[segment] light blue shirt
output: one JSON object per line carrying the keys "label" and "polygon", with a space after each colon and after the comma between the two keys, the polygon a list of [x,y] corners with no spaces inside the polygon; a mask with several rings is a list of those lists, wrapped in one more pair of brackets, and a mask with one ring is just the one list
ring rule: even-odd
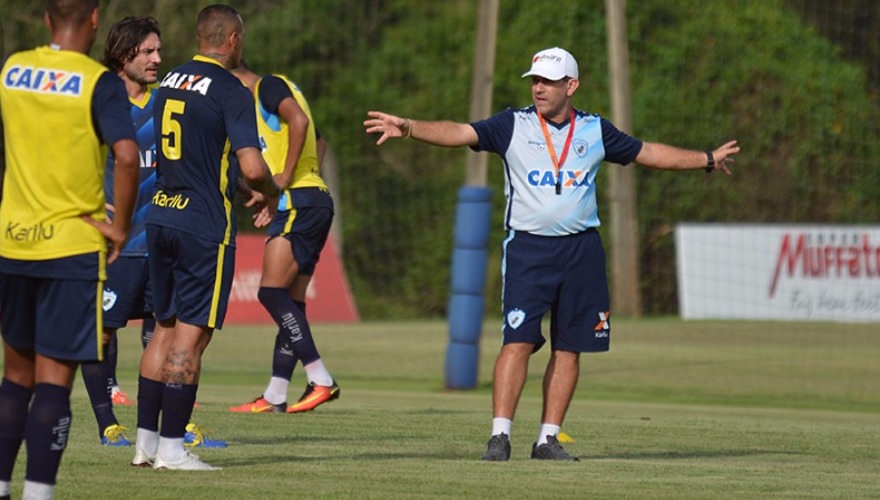
{"label": "light blue shirt", "polygon": [[[559,236],[575,234],[600,225],[595,182],[600,165],[605,160],[623,165],[631,163],[641,150],[642,142],[618,130],[613,124],[597,115],[575,110],[575,129],[566,158],[557,175],[535,107],[505,110],[485,120],[472,123],[480,142],[473,150],[494,152],[502,156],[505,172],[505,193],[506,199],[505,228],[543,236]],[[570,126],[569,119],[562,124],[546,123],[558,159],[562,157]],[[557,179],[561,185],[557,194]]]}

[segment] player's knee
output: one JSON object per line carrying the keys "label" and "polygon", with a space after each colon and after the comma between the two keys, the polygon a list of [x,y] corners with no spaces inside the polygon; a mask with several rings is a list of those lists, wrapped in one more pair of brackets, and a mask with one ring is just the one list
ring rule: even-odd
{"label": "player's knee", "polygon": [[280,303],[285,302],[288,298],[286,289],[282,288],[264,287],[260,287],[258,291],[257,297],[260,303],[267,309],[271,311],[273,309]]}

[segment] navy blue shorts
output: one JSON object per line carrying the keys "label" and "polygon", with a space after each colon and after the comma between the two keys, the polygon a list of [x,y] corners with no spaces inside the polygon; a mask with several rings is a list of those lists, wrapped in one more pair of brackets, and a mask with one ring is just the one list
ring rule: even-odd
{"label": "navy blue shorts", "polygon": [[[282,236],[290,242],[293,256],[299,267],[299,275],[312,276],[322,250],[326,242],[331,226],[334,213],[331,200],[329,206],[305,206],[289,210],[276,212],[267,232],[269,239],[278,236]],[[329,195],[325,195],[329,201]]]}
{"label": "navy blue shorts", "polygon": [[36,353],[55,359],[75,361],[92,361],[101,359],[101,334],[102,312],[100,297],[103,284],[98,278],[103,270],[103,256],[97,253],[44,261],[17,261],[4,259],[0,271],[0,328],[4,341],[14,348],[22,350],[34,349]]}
{"label": "navy blue shorts", "polygon": [[157,320],[167,320],[175,317],[185,323],[215,329],[222,328],[233,279],[235,254],[235,247],[214,242],[171,228],[148,224],[146,230],[149,253],[149,274],[152,287],[153,305]]}
{"label": "navy blue shorts", "polygon": [[574,235],[555,237],[538,236],[527,233],[512,231],[504,243],[502,267],[503,284],[502,303],[504,317],[503,343],[523,342],[535,344],[535,351],[539,350],[546,341],[541,331],[541,320],[550,311],[550,337],[552,349],[573,352],[603,352],[609,349],[610,327],[610,303],[607,283],[605,254],[600,235],[594,228]]}
{"label": "navy blue shorts", "polygon": [[152,312],[152,291],[149,278],[147,257],[121,256],[114,262],[107,267],[107,281],[104,285],[103,296],[103,327],[116,329],[124,327],[130,319],[142,319],[150,316]]}

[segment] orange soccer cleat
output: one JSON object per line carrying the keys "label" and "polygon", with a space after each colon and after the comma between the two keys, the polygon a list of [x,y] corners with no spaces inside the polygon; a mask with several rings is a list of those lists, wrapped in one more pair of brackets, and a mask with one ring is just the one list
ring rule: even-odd
{"label": "orange soccer cleat", "polygon": [[340,396],[341,390],[335,380],[331,386],[322,386],[309,383],[301,398],[294,404],[287,408],[287,413],[296,413],[310,411],[322,404],[336,399]]}
{"label": "orange soccer cleat", "polygon": [[276,404],[269,403],[262,395],[252,401],[238,406],[233,406],[229,407],[229,412],[242,413],[284,413],[287,407],[286,403]]}
{"label": "orange soccer cleat", "polygon": [[132,406],[136,404],[133,400],[130,399],[126,393],[118,389],[114,388],[111,396],[111,400],[114,405]]}

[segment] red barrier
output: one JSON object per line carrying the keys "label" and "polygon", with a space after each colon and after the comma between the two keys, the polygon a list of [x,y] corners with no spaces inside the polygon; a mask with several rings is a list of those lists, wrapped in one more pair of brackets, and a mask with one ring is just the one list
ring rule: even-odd
{"label": "red barrier", "polygon": [[[331,322],[338,323],[359,322],[359,315],[335,244],[331,235],[324,248],[307,293],[307,316],[310,322]],[[239,235],[236,240],[236,253],[235,272],[225,324],[272,324],[271,318],[258,301],[257,296],[260,281],[264,243],[264,237],[256,235]]]}

